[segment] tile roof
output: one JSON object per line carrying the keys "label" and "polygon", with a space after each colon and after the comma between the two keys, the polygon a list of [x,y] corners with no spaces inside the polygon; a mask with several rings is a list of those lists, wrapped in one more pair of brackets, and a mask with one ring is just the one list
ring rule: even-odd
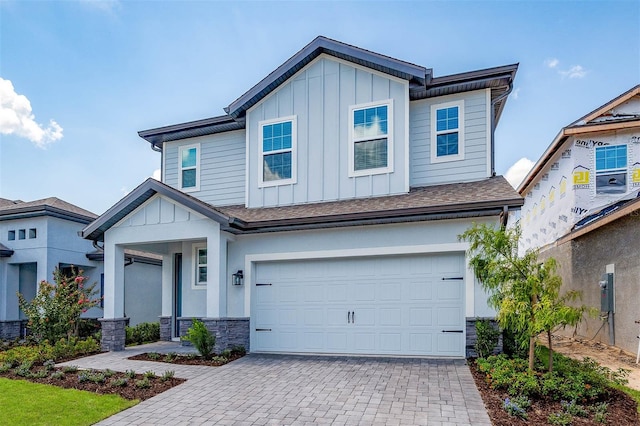
{"label": "tile roof", "polygon": [[294,222],[298,224],[345,220],[408,216],[418,214],[450,213],[483,209],[488,207],[519,206],[523,205],[523,199],[501,175],[476,182],[456,183],[412,188],[407,194],[369,198],[265,208],[247,208],[241,205],[234,206],[216,207],[220,211],[230,217],[246,222],[248,226],[265,226],[276,225],[280,222]]}
{"label": "tile roof", "polygon": [[69,213],[76,216],[84,217],[91,220],[98,217],[96,214],[60,199],[55,197],[50,197],[44,199],[27,202],[19,201],[13,201],[4,199],[0,199],[0,217],[10,215],[33,212],[56,210],[65,213]]}

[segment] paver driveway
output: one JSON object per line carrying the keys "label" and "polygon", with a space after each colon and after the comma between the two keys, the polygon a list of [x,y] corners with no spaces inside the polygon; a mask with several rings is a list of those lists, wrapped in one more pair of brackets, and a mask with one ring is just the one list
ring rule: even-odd
{"label": "paver driveway", "polygon": [[161,373],[168,369],[176,370],[176,376],[188,378],[187,382],[103,421],[101,425],[132,424],[175,425],[260,425],[269,424],[280,425],[325,424],[344,425],[359,424],[374,425],[378,424],[443,425],[491,425],[489,419],[470,372],[464,360],[402,359],[379,358],[271,355],[252,354],[222,367],[195,367],[126,360],[122,358],[141,352],[139,348],[135,352],[108,353],[69,362],[84,368],[110,368],[116,370],[134,369],[139,372],[151,369]]}

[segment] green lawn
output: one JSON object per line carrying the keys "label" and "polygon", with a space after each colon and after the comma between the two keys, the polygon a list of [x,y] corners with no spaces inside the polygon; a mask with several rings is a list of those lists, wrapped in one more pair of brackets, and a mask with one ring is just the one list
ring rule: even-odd
{"label": "green lawn", "polygon": [[137,404],[139,401],[129,401],[115,395],[100,395],[73,389],[64,389],[53,386],[38,384],[20,380],[13,380],[0,378],[0,425],[91,425],[118,412]]}

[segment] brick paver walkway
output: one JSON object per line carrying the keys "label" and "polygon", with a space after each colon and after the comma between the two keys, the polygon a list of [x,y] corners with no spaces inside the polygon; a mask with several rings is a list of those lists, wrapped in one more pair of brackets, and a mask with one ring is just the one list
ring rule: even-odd
{"label": "brick paver walkway", "polygon": [[124,358],[141,352],[153,350],[167,352],[171,344],[167,343],[102,354],[69,362],[82,368],[108,368],[120,371],[132,369],[138,372],[153,370],[159,374],[169,369],[176,371],[176,376],[187,378],[187,382],[105,420],[99,425],[312,425],[321,424],[344,425],[428,425],[433,426],[456,425],[490,426],[491,424],[470,372],[464,360],[402,359],[353,357],[299,356],[252,354],[222,367],[182,366],[151,362],[131,361]]}

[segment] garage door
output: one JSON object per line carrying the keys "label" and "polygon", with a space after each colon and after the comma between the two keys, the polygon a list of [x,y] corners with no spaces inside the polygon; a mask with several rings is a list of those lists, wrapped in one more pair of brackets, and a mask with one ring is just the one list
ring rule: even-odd
{"label": "garage door", "polygon": [[464,254],[442,254],[444,255],[378,257],[257,263],[252,299],[251,349],[256,352],[320,353],[402,355],[465,356],[464,311]]}

